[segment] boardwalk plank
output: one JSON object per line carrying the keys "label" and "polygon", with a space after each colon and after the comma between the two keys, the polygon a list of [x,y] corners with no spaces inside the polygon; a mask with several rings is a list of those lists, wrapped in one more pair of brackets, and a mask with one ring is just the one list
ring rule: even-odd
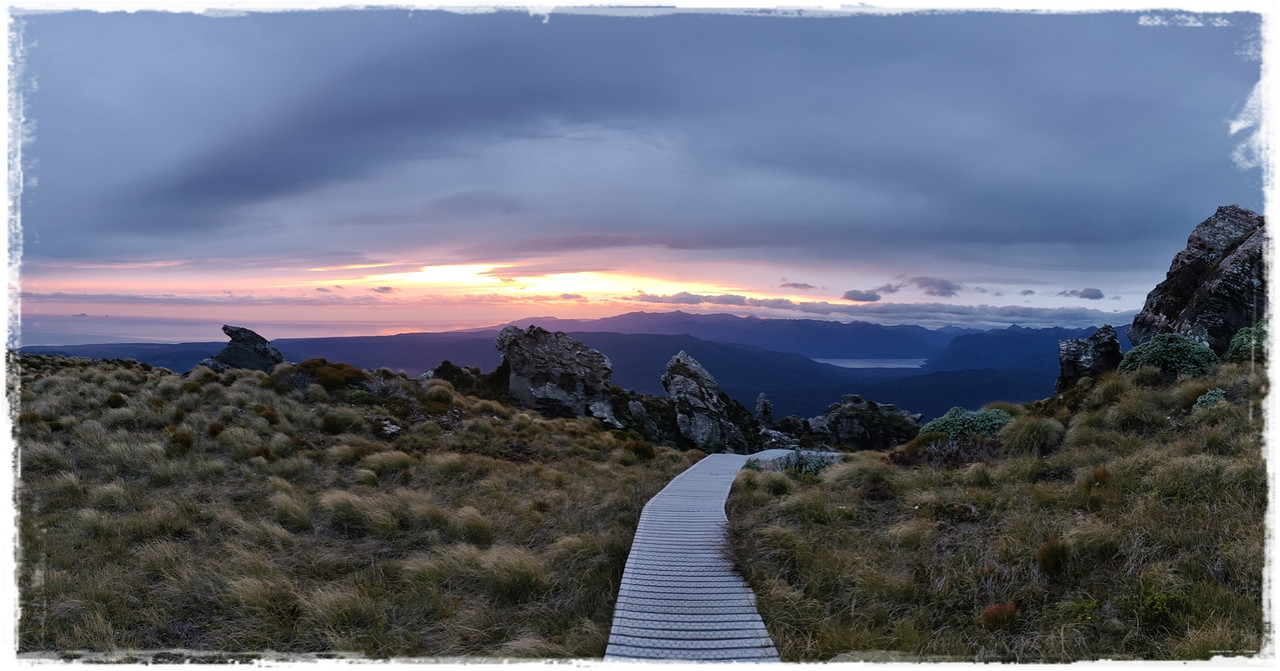
{"label": "boardwalk plank", "polygon": [[654,659],[708,661],[780,661],[756,608],[754,594],[735,571],[724,550],[724,504],[737,471],[747,462],[744,455],[710,455],[672,480],[669,485],[645,505],[625,568],[605,659]]}
{"label": "boardwalk plank", "polygon": [[781,660],[756,607],[755,595],[736,572],[723,544],[727,522],[724,505],[736,474],[752,457],[766,463],[789,454],[790,450],[773,449],[750,455],[715,454],[707,457],[677,476],[644,507],[624,570],[606,652],[605,659],[772,662]]}

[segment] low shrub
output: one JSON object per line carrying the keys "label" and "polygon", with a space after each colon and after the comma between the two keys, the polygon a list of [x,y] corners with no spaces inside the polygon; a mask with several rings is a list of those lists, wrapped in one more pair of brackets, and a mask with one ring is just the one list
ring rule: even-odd
{"label": "low shrub", "polygon": [[951,409],[943,415],[925,424],[920,430],[921,434],[944,432],[953,440],[965,440],[979,436],[996,436],[1012,419],[1012,415],[1007,411],[996,408],[974,412],[958,406]]}
{"label": "low shrub", "polygon": [[1160,369],[1164,382],[1170,382],[1183,375],[1196,377],[1206,375],[1211,371],[1213,365],[1218,362],[1218,358],[1208,346],[1182,335],[1169,333],[1156,336],[1125,353],[1118,369],[1125,373],[1133,373],[1144,367],[1150,366]]}
{"label": "low shrub", "polygon": [[362,418],[358,415],[351,412],[339,410],[333,412],[324,414],[320,420],[320,429],[324,432],[331,435],[336,435],[357,427],[363,423]]}
{"label": "low shrub", "polygon": [[1070,554],[1070,547],[1064,540],[1054,537],[1042,544],[1037,550],[1035,555],[1037,566],[1044,575],[1051,577],[1058,577],[1065,571]]}
{"label": "low shrub", "polygon": [[349,364],[338,362],[331,363],[324,358],[313,358],[301,362],[294,368],[294,372],[302,373],[308,375],[314,384],[318,384],[328,392],[334,392],[349,386],[355,385],[369,381],[370,377],[367,373]]}
{"label": "low shrub", "polygon": [[1016,627],[1020,617],[1019,611],[1013,603],[1005,602],[990,604],[979,613],[978,620],[984,628],[990,631],[1012,629]]}
{"label": "low shrub", "polygon": [[1255,326],[1241,329],[1233,336],[1223,357],[1224,360],[1237,362],[1265,360],[1266,356],[1268,332],[1267,334],[1268,320],[1260,320]]}
{"label": "low shrub", "polygon": [[832,464],[836,462],[835,458],[822,454],[806,452],[799,449],[795,449],[777,461],[778,468],[799,477],[817,477]]}
{"label": "low shrub", "polygon": [[1209,407],[1226,401],[1226,394],[1224,390],[1220,388],[1213,388],[1198,397],[1193,406],[1193,412]]}
{"label": "low shrub", "polygon": [[1061,423],[1053,419],[1028,416],[1022,416],[1010,422],[1000,431],[999,436],[1007,453],[1014,454],[1027,454],[1043,456],[1060,445],[1066,432]]}

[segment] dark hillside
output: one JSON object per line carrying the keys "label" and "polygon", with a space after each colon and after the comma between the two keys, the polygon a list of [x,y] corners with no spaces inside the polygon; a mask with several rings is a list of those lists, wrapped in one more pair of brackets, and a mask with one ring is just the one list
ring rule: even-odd
{"label": "dark hillside", "polygon": [[[913,412],[922,413],[926,421],[943,414],[952,407],[960,406],[972,409],[993,401],[1027,402],[1051,395],[1057,372],[983,369],[962,371],[943,371],[899,377],[877,376],[869,370],[857,371],[865,375],[847,387],[804,387],[773,390],[767,395],[774,404],[775,417],[794,414],[804,417],[812,416],[839,399],[841,394],[854,393],[881,403],[890,403]],[[740,390],[726,389],[728,394],[738,397]]]}
{"label": "dark hillside", "polygon": [[[957,336],[944,350],[929,359],[922,369],[929,371],[957,371],[989,368],[1002,370],[1023,369],[1040,371],[1049,370],[1058,371],[1057,345],[1060,340],[1086,338],[1097,331],[1096,326],[1085,329],[1054,328],[1036,329],[1023,328],[1015,325],[1005,329]],[[1129,349],[1128,338],[1120,336],[1122,350]]]}

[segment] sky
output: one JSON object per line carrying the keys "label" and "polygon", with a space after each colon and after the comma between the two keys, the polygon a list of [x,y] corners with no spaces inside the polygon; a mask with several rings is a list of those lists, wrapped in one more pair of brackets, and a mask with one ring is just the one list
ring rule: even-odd
{"label": "sky", "polygon": [[1127,325],[1197,224],[1228,203],[1263,212],[1268,158],[1262,136],[1262,22],[1255,2],[1251,12],[936,12],[880,13],[528,10],[455,13],[422,9],[262,12],[16,12],[10,29],[16,70],[10,108],[20,110],[18,225],[10,247],[12,343],[221,340],[220,323],[248,326],[269,338],[469,329],[529,316],[596,317],[644,310],[975,327]]}

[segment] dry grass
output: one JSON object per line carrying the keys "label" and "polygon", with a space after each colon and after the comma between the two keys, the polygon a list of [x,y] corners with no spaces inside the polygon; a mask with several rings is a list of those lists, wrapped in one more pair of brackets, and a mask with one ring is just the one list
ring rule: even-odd
{"label": "dry grass", "polygon": [[[260,372],[197,370],[185,378],[134,363],[24,356],[12,361],[21,383],[14,393],[18,405],[20,608],[18,643],[20,652],[167,649],[301,653],[351,651],[374,657],[599,657],[604,653],[616,592],[642,504],[701,455],[634,443],[586,420],[551,420],[459,394],[438,380],[423,387],[400,376],[382,375],[369,388],[280,387]],[[379,434],[388,423],[400,430]]]}
{"label": "dry grass", "polygon": [[[762,616],[786,661],[854,659],[874,651],[909,659],[940,658],[980,661],[1057,662],[1097,659],[1203,659],[1219,651],[1257,651],[1264,645],[1263,590],[1267,472],[1262,453],[1264,378],[1239,365],[1221,365],[1208,377],[1154,387],[1113,373],[1102,377],[1071,408],[1032,404],[1003,433],[1005,450],[974,464],[896,464],[875,453],[861,453],[815,480],[766,483],[759,473],[740,473],[729,501],[730,533],[736,562],[755,591]],[[1194,410],[1195,399],[1214,386],[1227,390],[1227,402]]]}

